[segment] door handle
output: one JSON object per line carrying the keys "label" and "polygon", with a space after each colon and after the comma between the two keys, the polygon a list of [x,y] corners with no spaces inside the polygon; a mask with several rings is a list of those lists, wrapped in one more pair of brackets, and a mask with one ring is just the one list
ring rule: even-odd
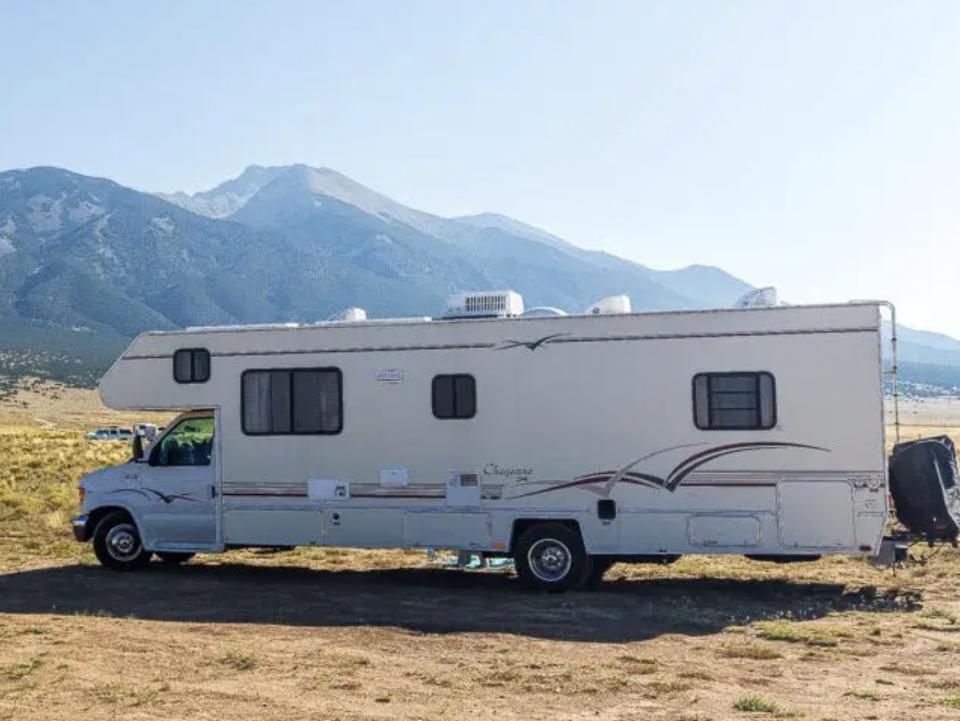
{"label": "door handle", "polygon": [[214,500],[217,496],[217,490],[216,486],[212,485],[210,487],[210,498]]}

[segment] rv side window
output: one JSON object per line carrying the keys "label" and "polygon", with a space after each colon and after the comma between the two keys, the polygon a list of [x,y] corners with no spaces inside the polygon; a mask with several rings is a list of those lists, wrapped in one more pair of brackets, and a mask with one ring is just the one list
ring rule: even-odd
{"label": "rv side window", "polygon": [[476,410],[476,383],[473,376],[465,374],[439,375],[433,379],[432,390],[432,406],[434,416],[439,419],[468,419],[474,417]]}
{"label": "rv side window", "polygon": [[208,381],[210,377],[210,355],[208,350],[200,348],[179,349],[173,355],[173,370],[174,380],[178,383],[203,383]]}
{"label": "rv side window", "polygon": [[342,431],[342,380],[340,370],[335,368],[309,369],[248,370],[242,374],[242,426],[244,433],[249,435],[310,434],[336,434]]}
{"label": "rv side window", "polygon": [[702,430],[762,430],[769,429],[776,425],[776,410],[775,383],[772,374],[765,372],[726,372],[722,373],[700,373],[693,378],[694,419],[696,427]]}

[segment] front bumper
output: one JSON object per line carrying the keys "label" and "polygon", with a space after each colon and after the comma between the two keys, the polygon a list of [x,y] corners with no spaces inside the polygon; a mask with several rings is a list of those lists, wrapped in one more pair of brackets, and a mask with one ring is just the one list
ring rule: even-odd
{"label": "front bumper", "polygon": [[80,542],[85,542],[90,540],[89,521],[88,515],[82,514],[73,518],[72,523],[73,534],[76,540]]}

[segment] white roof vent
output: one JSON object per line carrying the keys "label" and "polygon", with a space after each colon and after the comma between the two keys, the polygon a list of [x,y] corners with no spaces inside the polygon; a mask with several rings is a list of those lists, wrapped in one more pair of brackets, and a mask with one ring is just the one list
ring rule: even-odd
{"label": "white roof vent", "polygon": [[569,315],[563,310],[555,307],[547,306],[540,306],[524,310],[522,316],[526,318],[560,317]]}
{"label": "white roof vent", "polygon": [[522,296],[514,291],[504,290],[505,291],[466,292],[453,295],[448,300],[445,318],[498,317],[504,317],[519,316],[523,314],[524,308]]}
{"label": "white roof vent", "polygon": [[764,287],[749,291],[739,298],[733,305],[734,308],[759,308],[774,307],[778,305],[778,295],[775,287]]}
{"label": "white roof vent", "polygon": [[327,321],[336,322],[359,322],[367,320],[367,316],[366,312],[363,308],[355,307],[349,307],[329,317]]}
{"label": "white roof vent", "polygon": [[587,315],[627,314],[631,312],[631,302],[629,296],[622,294],[603,298],[592,305],[584,312]]}

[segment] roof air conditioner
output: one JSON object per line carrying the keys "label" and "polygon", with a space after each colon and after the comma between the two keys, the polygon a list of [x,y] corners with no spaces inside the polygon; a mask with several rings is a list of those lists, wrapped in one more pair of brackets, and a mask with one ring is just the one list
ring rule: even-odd
{"label": "roof air conditioner", "polygon": [[734,308],[757,308],[774,307],[778,305],[778,295],[775,287],[764,287],[749,291],[740,297],[733,305]]}
{"label": "roof air conditioner", "polygon": [[513,291],[503,291],[473,292],[458,293],[449,298],[445,318],[509,317],[522,315],[524,311],[523,300],[521,295]]}

